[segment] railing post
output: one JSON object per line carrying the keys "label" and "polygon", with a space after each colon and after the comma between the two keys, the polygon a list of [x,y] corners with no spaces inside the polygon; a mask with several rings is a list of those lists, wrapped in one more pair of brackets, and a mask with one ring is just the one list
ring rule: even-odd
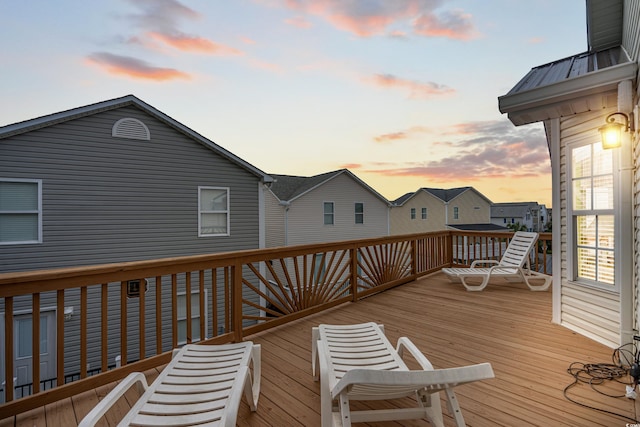
{"label": "railing post", "polygon": [[416,275],[417,273],[417,238],[411,240],[411,275]]}
{"label": "railing post", "polygon": [[357,297],[358,289],[357,284],[358,276],[357,272],[358,270],[358,266],[357,257],[358,247],[354,247],[349,250],[350,256],[350,280],[352,299],[353,303],[357,301]]}
{"label": "railing post", "polygon": [[242,290],[242,265],[237,262],[232,267],[231,265],[232,273],[232,315],[233,333],[235,342],[241,342],[243,337],[242,322],[242,297],[243,299]]}
{"label": "railing post", "polygon": [[13,307],[13,297],[6,297],[4,301],[5,303],[5,350],[5,382],[4,386],[5,392],[5,403],[14,400],[14,388],[15,386],[13,378],[14,374],[13,364],[14,360],[14,338],[13,334],[14,330]]}

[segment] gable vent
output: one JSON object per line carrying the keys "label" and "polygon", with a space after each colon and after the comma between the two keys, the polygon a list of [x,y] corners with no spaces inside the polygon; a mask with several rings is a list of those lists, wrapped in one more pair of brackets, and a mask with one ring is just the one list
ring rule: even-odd
{"label": "gable vent", "polygon": [[112,129],[112,136],[114,137],[131,139],[150,140],[150,134],[149,130],[145,124],[139,120],[134,118],[122,118],[115,123]]}

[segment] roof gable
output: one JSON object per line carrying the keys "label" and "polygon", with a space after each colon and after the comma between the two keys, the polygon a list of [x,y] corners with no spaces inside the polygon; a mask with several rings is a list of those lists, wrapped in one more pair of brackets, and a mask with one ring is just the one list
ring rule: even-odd
{"label": "roof gable", "polygon": [[121,97],[60,112],[0,127],[0,140],[13,136],[91,115],[128,106],[133,106],[142,110],[183,134],[208,148],[258,177],[265,183],[272,182],[272,177],[208,139],[186,126],[132,95]]}
{"label": "roof gable", "polygon": [[424,187],[415,192],[407,193],[392,202],[396,206],[401,206],[421,192],[424,192],[437,198],[446,203],[451,201],[462,194],[468,191],[473,191],[490,205],[493,203],[489,199],[472,187],[466,186],[468,187],[462,187],[447,189],[428,188]]}
{"label": "roof gable", "polygon": [[390,202],[387,199],[365,183],[347,169],[341,169],[309,177],[272,174],[270,176],[275,179],[270,189],[277,198],[282,201],[292,202],[340,175],[346,175],[352,179],[367,191],[373,194],[389,206]]}

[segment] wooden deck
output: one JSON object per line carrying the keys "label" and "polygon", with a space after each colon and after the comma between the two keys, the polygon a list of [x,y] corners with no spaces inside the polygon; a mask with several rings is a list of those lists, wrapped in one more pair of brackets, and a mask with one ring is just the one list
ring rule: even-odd
{"label": "wooden deck", "polygon": [[[311,373],[311,327],[323,323],[343,324],[375,321],[384,324],[386,332],[393,343],[401,336],[408,336],[437,367],[448,367],[489,361],[493,366],[497,378],[458,387],[456,392],[468,426],[623,426],[634,421],[635,413],[634,401],[623,397],[608,397],[593,390],[588,384],[580,383],[569,390],[569,396],[585,404],[623,415],[629,419],[593,410],[568,401],[563,394],[563,389],[574,381],[567,371],[573,362],[588,364],[611,364],[613,350],[551,323],[551,292],[531,292],[522,284],[491,284],[482,292],[468,292],[460,285],[452,284],[440,273],[354,303],[348,303],[323,313],[294,322],[249,338],[262,345],[262,388],[257,412],[251,413],[244,401],[238,417],[238,426],[318,426],[320,422],[319,384],[313,381]],[[104,387],[9,419],[0,420],[0,427],[14,426],[74,426],[112,387]],[[625,394],[625,384],[607,381],[599,390],[620,396]],[[410,421],[367,424],[377,426],[429,426],[427,421]],[[446,426],[454,425],[443,404]],[[156,371],[146,373],[151,377],[158,375]],[[113,413],[109,419],[114,420],[119,414]],[[398,400],[393,405],[402,405],[404,401]]]}

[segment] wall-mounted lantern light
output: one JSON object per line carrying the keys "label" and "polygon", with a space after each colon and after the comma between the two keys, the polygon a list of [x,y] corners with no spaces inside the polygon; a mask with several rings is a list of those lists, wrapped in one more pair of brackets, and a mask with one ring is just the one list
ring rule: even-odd
{"label": "wall-mounted lantern light", "polygon": [[[631,130],[631,124],[629,118],[626,114],[619,112],[615,112],[607,116],[605,120],[606,124],[598,129],[601,135],[602,149],[608,149],[620,147],[622,144],[622,133]],[[624,123],[617,122],[613,116],[618,115],[624,117]]]}

